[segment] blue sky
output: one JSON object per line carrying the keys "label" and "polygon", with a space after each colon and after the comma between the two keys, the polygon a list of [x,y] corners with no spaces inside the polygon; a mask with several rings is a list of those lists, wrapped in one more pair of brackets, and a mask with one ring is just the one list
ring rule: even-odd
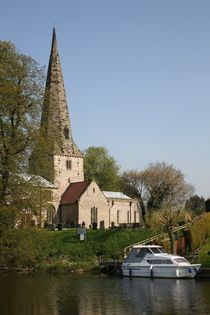
{"label": "blue sky", "polygon": [[121,166],[122,170],[144,168],[151,162],[164,161],[173,165],[184,173],[187,181],[194,185],[198,194],[210,198],[210,125],[209,121],[210,115],[210,0],[204,0],[90,0],[38,0],[34,1],[28,0],[2,0],[0,18],[1,40],[9,40],[16,44],[20,51],[32,57],[42,65],[48,64],[53,24],[56,26],[57,38],[71,117],[71,122],[75,141],[81,150],[91,146],[105,146]]}

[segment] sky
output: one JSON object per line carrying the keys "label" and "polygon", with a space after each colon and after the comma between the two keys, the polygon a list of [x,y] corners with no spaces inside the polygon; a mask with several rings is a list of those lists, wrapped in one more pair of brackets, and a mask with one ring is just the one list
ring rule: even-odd
{"label": "sky", "polygon": [[183,172],[186,180],[195,187],[196,193],[205,197],[210,197],[210,54],[210,0],[204,0],[67,0],[17,0],[0,1],[1,12],[0,17],[0,40],[9,40],[14,43],[20,52],[30,56],[47,69],[51,44],[53,25],[56,29],[58,46],[62,67],[70,114],[74,140],[81,150],[94,146],[105,146],[121,167],[121,171],[132,169],[144,169],[151,163],[165,161]]}

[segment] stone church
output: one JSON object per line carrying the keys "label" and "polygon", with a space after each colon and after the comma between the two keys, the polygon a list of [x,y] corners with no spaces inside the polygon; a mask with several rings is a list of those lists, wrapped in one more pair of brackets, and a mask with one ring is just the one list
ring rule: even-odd
{"label": "stone church", "polygon": [[[82,154],[73,140],[69,114],[60,60],[57,47],[55,28],[53,31],[52,43],[47,75],[43,107],[40,127],[40,131],[44,137],[46,145],[50,144],[50,155],[48,151],[48,166],[40,168],[35,173],[45,178],[54,184],[52,191],[52,200],[45,219],[49,223],[54,221],[68,227],[74,227],[82,224],[91,228],[108,228],[112,226],[117,226],[128,223],[139,223],[140,219],[138,205],[137,201],[119,192],[102,192],[94,180],[90,182],[84,181],[83,158]],[[31,159],[31,163],[35,170],[39,159],[39,154],[34,154]],[[51,168],[51,172],[47,171]]]}

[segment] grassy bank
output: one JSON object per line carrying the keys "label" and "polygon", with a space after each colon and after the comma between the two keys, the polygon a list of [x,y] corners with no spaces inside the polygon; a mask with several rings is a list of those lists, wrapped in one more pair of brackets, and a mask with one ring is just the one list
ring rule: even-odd
{"label": "grassy bank", "polygon": [[80,241],[75,229],[60,231],[50,231],[32,229],[28,230],[12,230],[7,232],[0,240],[0,268],[31,268],[38,272],[69,272],[80,269],[87,270],[92,270],[98,267],[100,260],[118,260],[122,258],[124,248],[132,244],[151,236],[153,232],[146,230],[88,230],[86,241]]}

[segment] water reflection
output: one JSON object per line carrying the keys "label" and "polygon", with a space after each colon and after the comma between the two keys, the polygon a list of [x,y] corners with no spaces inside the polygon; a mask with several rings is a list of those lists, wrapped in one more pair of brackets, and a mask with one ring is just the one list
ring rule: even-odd
{"label": "water reflection", "polygon": [[209,297],[210,285],[209,281],[184,280],[162,279],[137,279],[100,277],[89,275],[5,275],[0,277],[0,315],[49,315],[104,315],[108,314],[112,315],[163,314],[167,315],[192,314],[210,314],[210,302]]}

